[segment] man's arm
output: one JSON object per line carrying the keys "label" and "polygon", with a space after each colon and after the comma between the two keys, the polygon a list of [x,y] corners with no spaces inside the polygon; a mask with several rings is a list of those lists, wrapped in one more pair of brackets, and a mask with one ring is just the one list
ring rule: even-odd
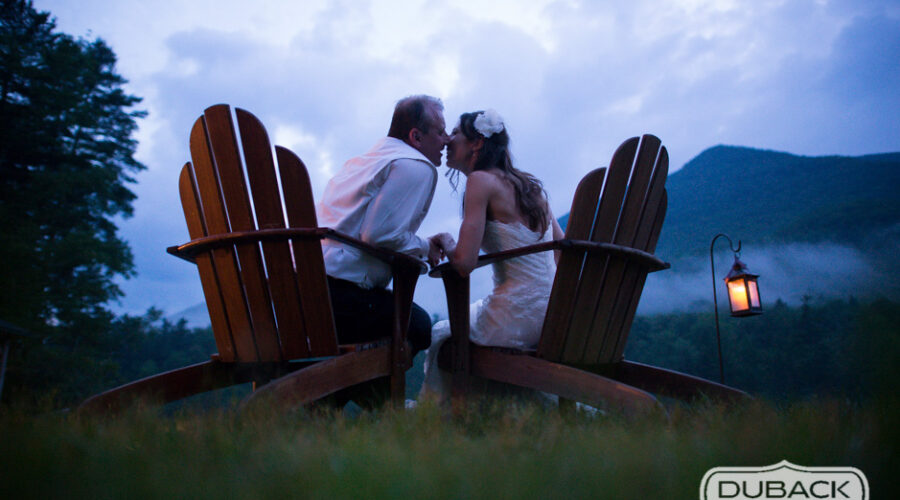
{"label": "man's arm", "polygon": [[429,242],[415,235],[422,217],[431,201],[436,178],[435,169],[415,160],[397,160],[388,167],[389,171],[381,188],[370,203],[360,230],[361,239],[366,242],[375,246],[384,247],[420,258],[425,258],[429,252]]}

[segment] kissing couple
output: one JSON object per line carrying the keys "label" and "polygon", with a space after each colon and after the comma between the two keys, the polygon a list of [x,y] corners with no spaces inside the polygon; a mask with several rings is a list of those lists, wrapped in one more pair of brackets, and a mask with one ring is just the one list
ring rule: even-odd
{"label": "kissing couple", "polygon": [[[435,266],[446,257],[455,270],[465,277],[475,268],[480,250],[491,253],[564,237],[550,209],[545,190],[537,178],[514,167],[509,149],[510,137],[502,117],[492,109],[463,113],[448,136],[441,101],[433,96],[417,95],[399,100],[395,107],[387,137],[380,139],[369,151],[346,162],[328,184],[316,210],[319,223],[378,247],[383,247],[423,259]],[[471,305],[470,340],[476,344],[524,349],[537,347],[555,272],[557,255],[544,252],[493,263],[493,292]],[[339,343],[367,342],[392,335],[393,300],[387,288],[392,275],[388,265],[336,240],[322,240],[324,259]],[[445,147],[449,181],[455,190],[461,173],[465,178],[462,222],[456,239],[446,231],[424,239],[416,234],[431,204]],[[429,313],[413,303],[408,335],[412,355],[427,348],[424,395],[444,400],[447,389],[436,363],[437,351],[450,334],[449,320],[436,323],[432,328]],[[385,378],[368,384],[375,401],[384,400],[389,383]]]}

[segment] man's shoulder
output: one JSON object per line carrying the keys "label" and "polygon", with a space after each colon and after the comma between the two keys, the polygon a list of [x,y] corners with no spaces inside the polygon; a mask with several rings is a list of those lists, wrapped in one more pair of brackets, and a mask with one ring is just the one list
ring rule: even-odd
{"label": "man's shoulder", "polygon": [[435,184],[437,179],[437,170],[430,162],[407,158],[398,158],[389,163],[387,168],[383,169],[385,182],[389,178],[400,180],[404,183],[410,183],[425,186],[429,184]]}
{"label": "man's shoulder", "polygon": [[375,144],[367,154],[369,156],[383,157],[394,161],[401,159],[406,159],[424,162],[432,166],[430,161],[419,151],[401,140],[391,137],[384,137]]}
{"label": "man's shoulder", "polygon": [[349,159],[345,162],[341,173],[336,176],[357,176],[365,172],[370,176],[378,177],[386,174],[389,166],[398,161],[408,161],[418,165],[420,163],[431,164],[421,153],[397,139],[386,137],[378,141],[365,153]]}
{"label": "man's shoulder", "polygon": [[408,170],[421,170],[425,172],[429,172],[436,171],[436,169],[430,161],[413,158],[407,158],[397,158],[391,161],[390,165]]}

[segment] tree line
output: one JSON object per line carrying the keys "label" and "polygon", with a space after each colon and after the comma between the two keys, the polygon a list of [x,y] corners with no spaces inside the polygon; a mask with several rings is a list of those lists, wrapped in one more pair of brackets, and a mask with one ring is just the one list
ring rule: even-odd
{"label": "tree line", "polygon": [[137,121],[146,114],[134,108],[142,99],[124,92],[125,79],[115,72],[116,54],[103,40],[79,39],[57,31],[49,12],[38,12],[30,0],[3,0],[0,9],[0,213],[0,319],[28,331],[38,342],[24,340],[11,354],[4,398],[12,390],[40,393],[52,387],[74,386],[110,369],[100,356],[114,340],[116,318],[106,305],[123,294],[113,279],[134,275],[133,256],[127,243],[118,236],[114,218],[131,216],[135,197],[129,186],[145,166],[135,159]]}
{"label": "tree line", "polygon": [[[791,400],[801,398],[838,396],[858,400],[895,395],[900,366],[900,303],[885,299],[863,302],[851,298],[815,301],[807,297],[799,307],[790,307],[780,300],[765,309],[762,315],[735,319],[720,313],[720,324],[725,383],[771,400]],[[711,310],[703,313],[678,313],[636,317],[625,353],[626,358],[672,369],[718,381],[719,369],[714,316]]]}
{"label": "tree line", "polygon": [[[863,302],[851,298],[825,301],[808,300],[796,308],[779,301],[768,307],[760,317],[736,318],[720,315],[725,382],[757,397],[784,402],[817,397],[846,399],[859,402],[895,396],[900,370],[900,303],[885,299]],[[27,382],[19,385],[10,397],[27,405],[60,406],[75,404],[94,393],[150,375],[208,360],[217,348],[210,328],[189,328],[183,320],[174,323],[164,318],[159,310],[152,309],[142,316],[123,315],[111,321],[106,343],[76,355],[69,348],[32,340],[25,341],[20,352],[43,351],[39,359],[56,361],[48,365],[39,365],[34,358],[16,368]],[[625,353],[626,359],[647,363],[718,381],[719,371],[714,319],[711,311],[637,316],[632,326]],[[408,374],[408,384],[413,390],[421,385],[422,354]],[[406,396],[415,397],[415,389]]]}

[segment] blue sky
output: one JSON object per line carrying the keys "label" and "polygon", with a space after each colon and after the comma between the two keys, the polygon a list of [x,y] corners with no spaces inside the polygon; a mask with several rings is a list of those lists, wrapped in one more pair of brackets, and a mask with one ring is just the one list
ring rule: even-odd
{"label": "blue sky", "polygon": [[[170,314],[204,300],[194,268],[164,253],[165,247],[188,240],[176,190],[178,170],[189,158],[187,135],[193,122],[207,106],[223,102],[249,110],[264,121],[274,142],[293,149],[309,167],[316,196],[344,160],[365,150],[386,133],[394,101],[408,94],[427,93],[443,98],[448,128],[462,112],[493,107],[507,120],[517,165],[544,180],[557,216],[567,211],[577,180],[591,169],[605,164],[620,141],[649,131],[664,139],[674,171],[708,147],[720,144],[740,145],[807,155],[856,155],[900,150],[900,2],[858,0],[608,1],[379,1],[35,0],[36,9],[51,11],[61,32],[105,40],[119,56],[118,72],[129,80],[128,91],[141,97],[149,116],[140,122],[138,158],[149,167],[137,177],[135,216],[120,223],[121,233],[133,247],[138,276],[121,284],[127,296],[114,309],[139,314],[154,304]],[[455,232],[459,222],[459,200],[442,180],[421,233]],[[439,289],[423,277],[416,298],[427,307],[443,300]]]}

